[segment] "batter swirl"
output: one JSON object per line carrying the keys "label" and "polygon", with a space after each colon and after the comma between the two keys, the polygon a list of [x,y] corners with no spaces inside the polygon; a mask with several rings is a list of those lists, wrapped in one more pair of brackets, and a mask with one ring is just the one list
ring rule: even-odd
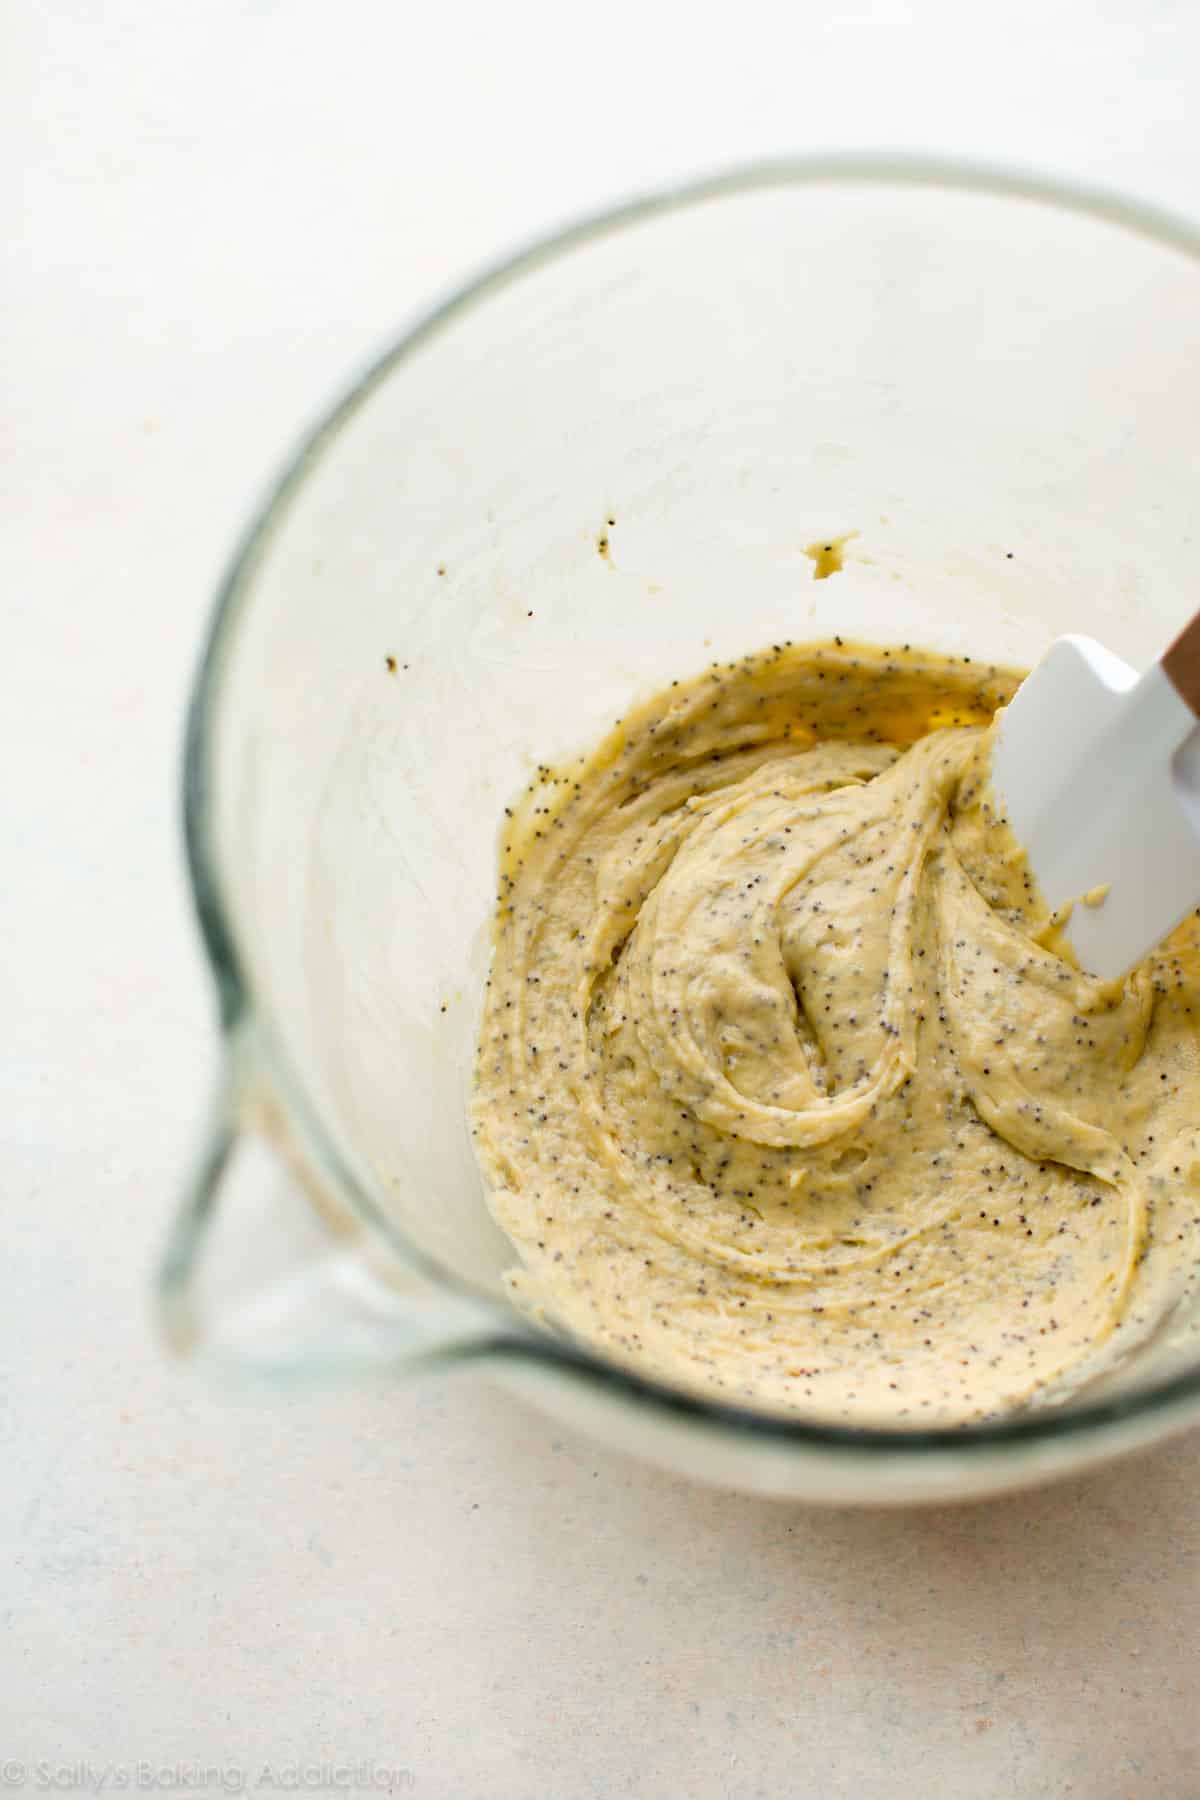
{"label": "batter swirl", "polygon": [[995,1413],[1080,1383],[1163,1318],[1197,1264],[1198,944],[1195,920],[1121,985],[1099,985],[1062,959],[1017,847],[988,802],[988,726],[1019,677],[964,660],[840,645],[778,647],[672,688],[633,712],[595,752],[558,771],[542,769],[505,835],[493,966],[480,1039],[472,1125],[494,1212],[522,1256],[512,1284],[526,1306],[612,1356],[679,1384],[743,1402],[847,1419],[945,1423]]}

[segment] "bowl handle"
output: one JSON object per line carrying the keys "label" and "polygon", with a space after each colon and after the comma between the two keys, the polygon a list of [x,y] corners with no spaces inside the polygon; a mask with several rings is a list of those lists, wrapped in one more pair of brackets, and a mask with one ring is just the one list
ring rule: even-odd
{"label": "bowl handle", "polygon": [[400,1251],[331,1196],[294,1148],[244,1030],[231,1039],[211,1117],[161,1259],[157,1286],[158,1320],[170,1349],[245,1380],[312,1382],[486,1355],[515,1336],[511,1319],[483,1299],[454,1291],[402,1258]]}

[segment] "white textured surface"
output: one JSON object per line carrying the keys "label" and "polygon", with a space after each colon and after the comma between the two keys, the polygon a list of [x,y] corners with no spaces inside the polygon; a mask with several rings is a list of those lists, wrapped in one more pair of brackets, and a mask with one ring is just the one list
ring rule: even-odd
{"label": "white textured surface", "polygon": [[700,1492],[594,1453],[467,1378],[251,1407],[196,1390],[161,1358],[149,1331],[146,1279],[212,1068],[210,1011],[177,857],[174,793],[181,704],[214,578],[251,499],[303,421],[410,310],[487,255],[578,208],[691,168],[769,149],[887,142],[1027,160],[1194,208],[1200,167],[1194,96],[1200,21],[1175,4],[860,5],[846,10],[727,8],[707,31],[668,8],[378,7],[178,0],[7,6],[0,69],[3,657],[4,1028],[0,1114],[8,1232],[0,1282],[4,1678],[0,1685],[0,1759],[55,1759],[79,1765],[218,1763],[258,1786],[264,1765],[302,1758],[409,1769],[419,1796],[727,1795],[1193,1796],[1200,1739],[1193,1688],[1200,1605],[1200,1438],[1062,1489],[989,1507],[903,1518],[801,1513]]}

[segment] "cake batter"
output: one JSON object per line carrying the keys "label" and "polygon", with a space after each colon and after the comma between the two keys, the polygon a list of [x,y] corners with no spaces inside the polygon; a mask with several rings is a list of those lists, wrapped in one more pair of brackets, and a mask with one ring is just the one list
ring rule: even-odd
{"label": "cake batter", "polygon": [[594,752],[539,777],[505,824],[493,964],[478,1052],[472,1126],[494,1213],[521,1255],[511,1281],[521,1304],[554,1326],[655,1377],[734,1402],[846,1421],[937,1424],[987,1417],[1078,1385],[1155,1326],[1181,1292],[1200,1253],[1197,1034],[1200,935],[1194,918],[1124,983],[1102,986],[1062,958],[1017,846],[988,801],[988,726],[1020,680],[1014,672],[904,649],[834,644],[776,647],[671,687],[631,713]]}

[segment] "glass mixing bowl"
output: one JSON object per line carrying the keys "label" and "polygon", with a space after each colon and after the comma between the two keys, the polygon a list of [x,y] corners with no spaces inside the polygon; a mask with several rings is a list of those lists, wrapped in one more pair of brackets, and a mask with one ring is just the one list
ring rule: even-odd
{"label": "glass mixing bowl", "polygon": [[[1185,225],[1111,199],[992,171],[864,158],[789,162],[708,181],[581,224],[493,270],[412,328],[303,443],[238,552],[218,604],[190,715],[185,778],[186,835],[197,909],[220,995],[226,1066],[214,1125],[166,1248],[159,1301],[171,1342],[278,1379],[470,1359],[555,1414],[652,1461],[751,1492],[836,1501],[947,1499],[1022,1485],[1150,1441],[1200,1415],[1200,1348],[1178,1318],[1100,1389],[992,1424],[920,1432],[780,1420],[678,1393],[528,1324],[508,1306],[501,1277],[514,1256],[488,1215],[465,1124],[501,812],[538,763],[592,744],[637,695],[773,640],[852,635],[1029,664],[1059,631],[1085,628],[1135,664],[1150,660],[1193,606],[1200,561],[1200,235]],[[805,548],[849,533],[841,571],[825,578]]]}

